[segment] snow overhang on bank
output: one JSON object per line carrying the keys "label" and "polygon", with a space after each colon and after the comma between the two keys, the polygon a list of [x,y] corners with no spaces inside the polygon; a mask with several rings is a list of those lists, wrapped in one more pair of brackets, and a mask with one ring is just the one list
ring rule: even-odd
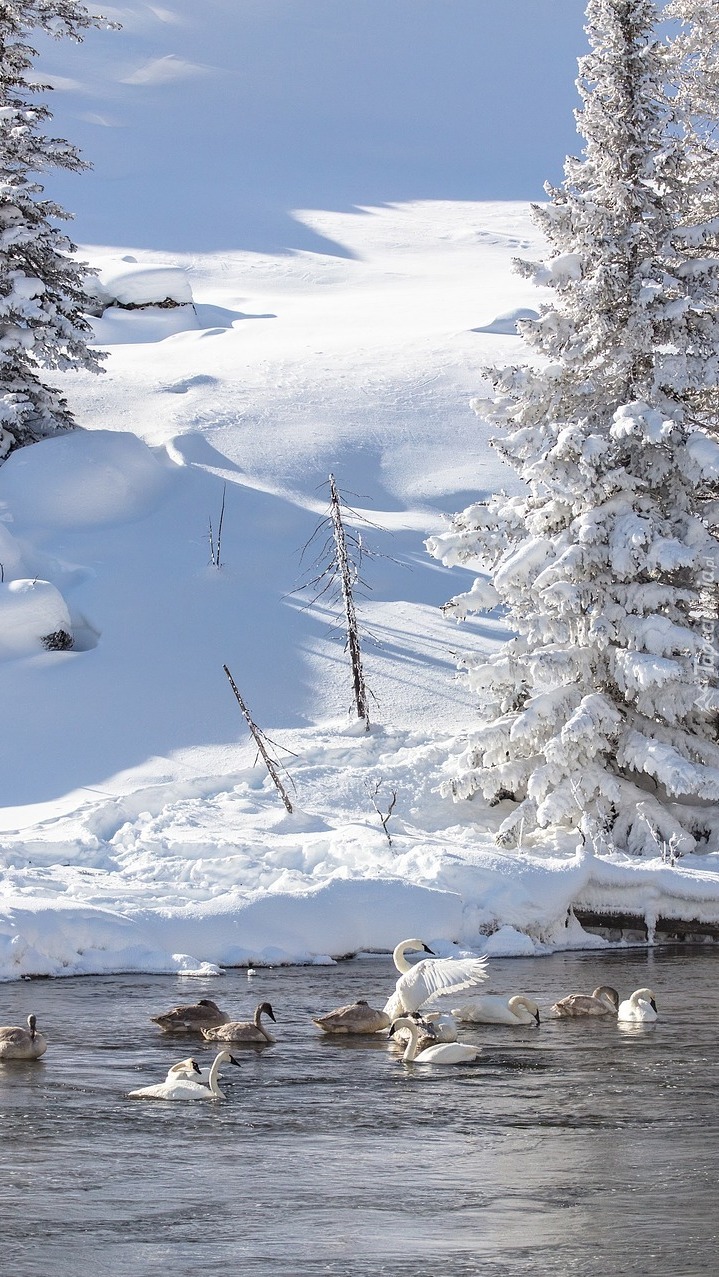
{"label": "snow overhang on bank", "polygon": [[33,892],[4,896],[0,902],[0,980],[135,972],[208,977],[232,966],[329,963],[362,951],[390,952],[401,938],[420,935],[441,956],[484,951],[492,957],[531,956],[557,951],[605,947],[610,943],[658,943],[665,939],[698,939],[719,937],[719,876],[713,869],[620,862],[581,852],[565,860],[534,861],[489,853],[464,862],[457,855],[454,865],[481,887],[477,894],[423,886],[393,878],[335,878],[304,891],[255,893],[246,900],[229,891],[212,900],[161,907],[97,907],[72,898],[74,872],[68,876],[68,892],[60,899]]}

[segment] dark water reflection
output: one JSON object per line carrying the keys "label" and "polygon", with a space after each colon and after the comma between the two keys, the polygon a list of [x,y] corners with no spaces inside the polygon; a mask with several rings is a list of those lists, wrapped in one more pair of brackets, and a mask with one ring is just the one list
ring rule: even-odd
{"label": "dark water reflection", "polygon": [[[492,961],[491,990],[532,994],[543,1006],[565,993],[608,982],[627,994],[646,983],[656,992],[661,1018],[655,1025],[622,1028],[614,1022],[544,1022],[539,1029],[466,1026],[461,1037],[483,1045],[478,1064],[451,1068],[404,1068],[382,1040],[322,1038],[308,1017],[360,996],[380,1006],[394,983],[390,959],[377,958],[324,967],[234,973],[211,982],[160,977],[114,977],[0,985],[0,1023],[19,1023],[33,1009],[51,1044],[43,1062],[0,1066],[2,1272],[18,1277],[74,1277],[85,1270],[103,1277],[148,1277],[234,1271],[253,1277],[279,1273],[302,1277],[475,1277],[651,1274],[684,1277],[717,1273],[719,951],[665,949]],[[213,1058],[194,1038],[166,1039],[149,1021],[150,1015],[205,994],[244,1019],[258,1000],[270,1000],[277,1016],[277,1044],[264,1049],[244,1048],[226,1102],[190,1105],[129,1101],[127,1090],[162,1079],[171,1062],[193,1053]]]}

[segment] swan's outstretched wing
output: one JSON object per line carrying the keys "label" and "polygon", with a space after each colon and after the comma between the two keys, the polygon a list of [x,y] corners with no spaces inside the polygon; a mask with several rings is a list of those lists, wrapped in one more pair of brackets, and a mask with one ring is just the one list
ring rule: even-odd
{"label": "swan's outstretched wing", "polygon": [[488,978],[487,966],[488,956],[484,955],[478,958],[468,959],[428,959],[421,961],[398,979],[395,991],[386,1008],[396,1000],[400,1001],[405,1012],[413,1012],[442,996],[453,994],[480,984]]}

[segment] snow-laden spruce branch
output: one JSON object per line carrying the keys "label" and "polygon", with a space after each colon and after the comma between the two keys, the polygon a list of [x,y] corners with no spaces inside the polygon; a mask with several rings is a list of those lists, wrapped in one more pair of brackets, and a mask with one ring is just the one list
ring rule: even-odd
{"label": "snow-laden spruce branch", "polygon": [[101,355],[87,346],[92,331],[85,315],[87,304],[84,282],[90,269],[73,257],[75,246],[53,223],[71,216],[55,202],[45,198],[37,176],[55,168],[79,172],[88,166],[69,142],[44,135],[43,127],[52,114],[39,97],[49,89],[30,80],[36,52],[27,41],[33,31],[80,41],[88,28],[114,26],[73,0],[4,0],[0,5],[0,462],[16,448],[73,427],[73,418],[62,394],[44,383],[44,370],[86,369],[99,372]]}
{"label": "snow-laden spruce branch", "polygon": [[[493,392],[472,403],[477,413],[500,429],[493,445],[525,482],[519,496],[496,495],[457,514],[448,532],[429,540],[429,551],[448,565],[467,564],[486,573],[445,607],[450,617],[500,607],[517,635],[490,659],[466,657],[467,676],[481,703],[483,723],[471,738],[446,789],[458,799],[480,793],[491,803],[511,801],[498,838],[507,847],[538,828],[574,826],[589,811],[617,848],[655,854],[657,839],[683,854],[719,833],[719,658],[715,604],[719,567],[714,491],[719,473],[719,447],[711,437],[719,382],[719,255],[715,252],[719,179],[716,148],[691,144],[687,121],[707,110],[699,61],[694,57],[695,81],[677,83],[687,52],[657,37],[658,11],[649,0],[590,0],[586,11],[590,53],[580,61],[578,128],[585,140],[583,156],[566,160],[564,181],[533,214],[549,245],[545,262],[517,262],[520,272],[554,293],[536,320],[522,320],[521,332],[534,358],[525,365],[484,370]],[[680,0],[691,30],[691,4]]]}

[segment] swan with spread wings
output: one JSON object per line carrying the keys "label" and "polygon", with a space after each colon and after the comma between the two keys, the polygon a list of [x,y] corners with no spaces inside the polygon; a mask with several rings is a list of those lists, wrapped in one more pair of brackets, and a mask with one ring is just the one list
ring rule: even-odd
{"label": "swan with spread wings", "polygon": [[404,954],[411,951],[422,951],[432,954],[432,950],[420,939],[407,939],[398,944],[393,953],[393,960],[400,974],[393,993],[383,1009],[392,1021],[423,1008],[443,996],[454,995],[466,989],[475,987],[488,978],[486,954],[478,958],[462,959],[444,959],[433,956],[411,965]]}

